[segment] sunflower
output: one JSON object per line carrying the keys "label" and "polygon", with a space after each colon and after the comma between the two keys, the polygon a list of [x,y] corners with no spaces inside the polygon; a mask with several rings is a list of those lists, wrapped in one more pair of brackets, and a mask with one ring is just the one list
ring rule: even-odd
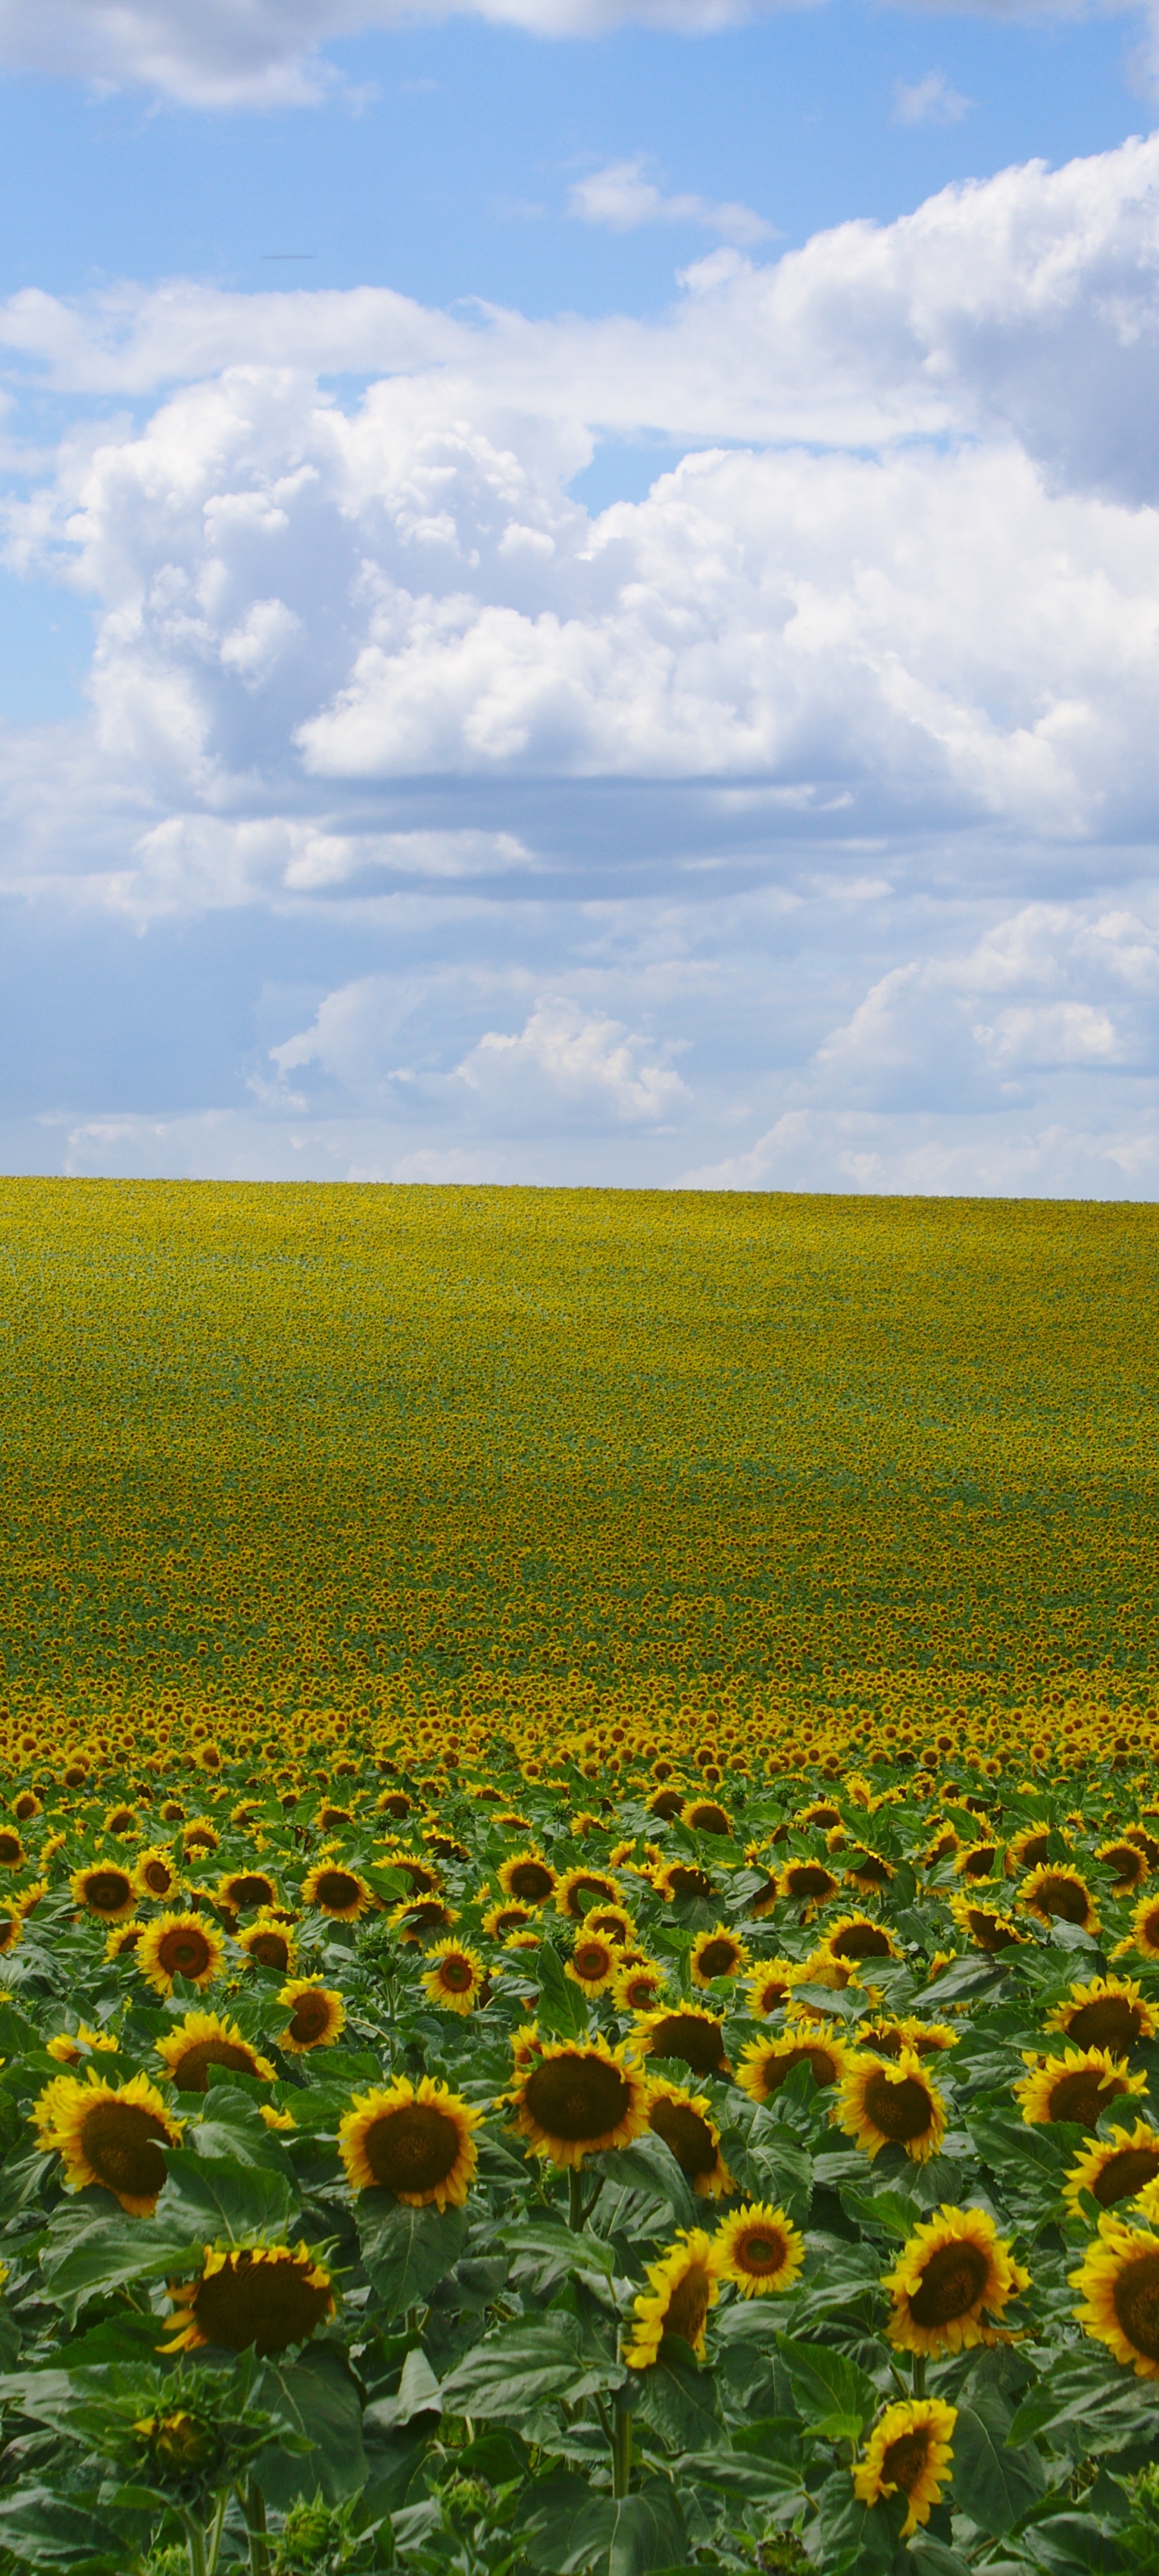
{"label": "sunflower", "polygon": [[1133,1893],[1149,1876],[1149,1864],[1145,1853],[1127,1838],[1106,1841],[1097,1847],[1096,1857],[1107,1865],[1114,1873],[1111,1892],[1116,1898]]}
{"label": "sunflower", "polygon": [[566,1965],[565,1975],[579,1985],[586,1997],[594,1998],[612,1987],[620,1962],[620,1951],[607,1938],[589,1933],[585,1927],[577,1939],[571,1959]]}
{"label": "sunflower", "polygon": [[968,1935],[974,1947],[990,1954],[995,1954],[1021,1941],[1023,1937],[1010,1917],[991,1907],[984,1907],[974,1898],[958,1896],[950,1899],[950,1912],[957,1927]]}
{"label": "sunflower", "polygon": [[502,1862],[497,1874],[500,1887],[506,1895],[527,1905],[539,1907],[552,1895],[556,1887],[556,1874],[541,1854],[533,1850],[525,1850]]}
{"label": "sunflower", "polygon": [[1048,1927],[1056,1918],[1076,1925],[1092,1934],[1098,1933],[1100,1926],[1090,1890],[1079,1870],[1055,1864],[1045,1864],[1031,1872],[1020,1889],[1017,1900],[1019,1906],[1032,1912]]}
{"label": "sunflower", "polygon": [[622,2049],[611,2050],[601,2039],[590,2043],[559,2042],[541,2047],[535,2061],[505,2099],[515,2107],[514,2130],[559,2168],[580,2168],[585,2155],[628,2145],[648,2127],[647,2083],[640,2070]]}
{"label": "sunflower", "polygon": [[383,1856],[383,1865],[399,1872],[408,1878],[413,1896],[432,1896],[438,1893],[441,1884],[439,1871],[426,1860],[411,1853],[388,1850]]}
{"label": "sunflower", "polygon": [[618,1965],[612,1988],[613,1998],[618,2008],[642,2017],[655,2007],[665,1985],[664,1971],[657,1963],[645,1958]]}
{"label": "sunflower", "polygon": [[826,1832],[838,1827],[842,1821],[840,1809],[830,1800],[821,1799],[808,1804],[798,1812],[794,1819],[795,1824],[804,1830],[814,1828]]}
{"label": "sunflower", "polygon": [[[583,1921],[589,1905],[595,1903],[618,1905],[623,1901],[623,1891],[614,1877],[580,1869],[569,1872],[558,1881],[554,1890],[556,1909],[560,1915],[575,1922]],[[499,1874],[502,1882],[502,1869]]]}
{"label": "sunflower", "polygon": [[770,2100],[799,2065],[809,2063],[817,2086],[825,2088],[841,2081],[850,2059],[850,2051],[820,2023],[801,2021],[779,2039],[757,2040],[748,2044],[743,2051],[736,2081],[757,2103]]}
{"label": "sunflower", "polygon": [[136,1951],[138,1968],[156,1992],[169,1996],[178,1975],[202,1990],[219,1975],[224,1959],[224,1943],[219,1933],[194,1913],[166,1913],[145,1928]]}
{"label": "sunflower", "polygon": [[289,2024],[278,2036],[278,2044],[286,2054],[303,2054],[317,2047],[333,2045],[341,2035],[345,2024],[345,2004],[339,1991],[325,1987],[310,1979],[290,1981],[279,1990],[278,2001],[293,2007]]}
{"label": "sunflower", "polygon": [[18,1908],[9,1907],[0,1910],[0,1956],[15,1949],[20,1943],[23,1933],[23,1917]]}
{"label": "sunflower", "polygon": [[1010,1862],[1016,1872],[1037,1868],[1046,1862],[1053,1829],[1048,1820],[1041,1820],[1026,1827],[1014,1837],[1009,1846]]}
{"label": "sunflower", "polygon": [[70,1880],[71,1892],[77,1903],[105,1922],[118,1921],[131,1914],[138,1898],[131,1875],[118,1865],[108,1861],[99,1860],[74,1873]]}
{"label": "sunflower", "polygon": [[836,1876],[817,1860],[796,1860],[788,1863],[780,1873],[777,1884],[779,1897],[812,1907],[827,1900],[837,1893],[839,1882]]}
{"label": "sunflower", "polygon": [[210,2070],[217,2065],[263,2081],[273,2081],[275,2069],[249,2046],[235,2022],[215,2014],[191,2012],[165,2038],[156,2042],[156,2051],[177,2091],[204,2093],[208,2088]]}
{"label": "sunflower", "polygon": [[24,1845],[19,1834],[9,1828],[0,1828],[0,1866],[18,1868],[23,1866],[25,1857]]}
{"label": "sunflower", "polygon": [[[183,1828],[182,1841],[184,1852],[206,1856],[220,1847],[220,1836],[214,1827],[205,1819],[195,1819]],[[163,1808],[161,1812],[164,1819],[167,1811]]]}
{"label": "sunflower", "polygon": [[689,1830],[729,1839],[733,1837],[733,1825],[728,1811],[716,1800],[693,1797],[681,1808],[681,1821]]}
{"label": "sunflower", "polygon": [[116,1924],[109,1934],[105,1944],[104,1957],[109,1961],[124,1957],[133,1957],[146,1926],[140,1922],[131,1920]]}
{"label": "sunflower", "polygon": [[61,2031],[46,2042],[46,2053],[58,2063],[73,2070],[85,2063],[91,2052],[116,2053],[120,2043],[115,2035],[98,2031],[81,2021],[74,2032]]}
{"label": "sunflower", "polygon": [[748,2203],[721,2223],[713,2241],[720,2277],[734,2283],[745,2298],[790,2290],[802,2271],[806,2241],[782,2209],[759,2203]]}
{"label": "sunflower", "polygon": [[899,1954],[897,1943],[886,1927],[861,1914],[840,1915],[827,1929],[821,1944],[822,1951],[831,1957],[842,1961],[858,1963],[871,1958],[896,1958]]}
{"label": "sunflower", "polygon": [[731,1979],[750,1963],[746,1945],[719,1922],[712,1930],[700,1933],[696,1938],[689,1959],[689,1967],[692,1983],[703,1989],[719,1978]]}
{"label": "sunflower", "polygon": [[391,1910],[387,1918],[389,1926],[407,1946],[425,1948],[440,1934],[449,1932],[459,1918],[456,1912],[436,1895],[402,1901]]}
{"label": "sunflower", "polygon": [[1110,2141],[1096,2140],[1084,2150],[1069,2170],[1064,2187],[1064,2198],[1077,2213],[1082,2192],[1088,2192],[1104,2209],[1133,2198],[1159,2176],[1159,2132],[1140,2119],[1130,2133],[1121,2128]]}
{"label": "sunflower", "polygon": [[1131,1939],[1120,1946],[1124,1952],[1132,1945],[1144,1956],[1151,1959],[1159,1959],[1159,1897],[1143,1898],[1131,1914]]}
{"label": "sunflower", "polygon": [[647,2096],[648,2127],[665,2142],[697,2196],[711,2198],[727,2196],[736,2187],[721,2155],[719,2131],[711,2119],[709,2097],[695,2095],[678,2086],[657,2080],[648,2083]]}
{"label": "sunflower", "polygon": [[1059,2030],[1080,2047],[1097,2046],[1122,2055],[1141,2040],[1154,2037],[1158,2026],[1136,1982],[1114,1977],[1098,1977],[1087,1984],[1072,1983],[1068,1997],[1054,2011],[1045,2024],[1047,2031]]}
{"label": "sunflower", "polygon": [[637,1940],[636,1923],[624,1906],[602,1906],[598,1904],[588,1909],[584,1919],[584,1931],[602,1936],[621,1950]]}
{"label": "sunflower", "polygon": [[216,2345],[238,2353],[253,2348],[260,2357],[276,2355],[305,2340],[336,2313],[331,2274],[302,2241],[295,2250],[286,2245],[214,2248],[206,2251],[198,2277],[188,2282],[168,2284],[175,2311],[168,2321],[171,2339],[157,2348],[168,2354]]}
{"label": "sunflower", "polygon": [[296,1964],[296,1944],[292,1929],[276,1914],[264,1911],[258,1914],[253,1924],[239,1931],[236,1937],[238,1946],[249,1959],[264,1967],[275,1970],[283,1975],[291,1974]]}
{"label": "sunflower", "polygon": [[836,2115],[838,2123],[872,2159],[888,2144],[902,2144],[909,2160],[923,2163],[940,2150],[946,2124],[945,2100],[926,2075],[915,2051],[903,2045],[895,2060],[885,2063],[874,2054],[858,2054],[849,2060],[842,2079]]}
{"label": "sunflower", "polygon": [[647,2268],[648,2289],[634,2300],[634,2318],[622,2356],[629,2367],[640,2370],[655,2364],[665,2334],[680,2335],[698,2356],[703,2357],[707,2312],[718,2296],[717,2263],[712,2240],[703,2230],[679,2230],[675,2241],[661,2259]]}
{"label": "sunflower", "polygon": [[184,2124],[170,2115],[160,2094],[144,2075],[136,2075],[119,2087],[112,2087],[90,2069],[85,2083],[68,2074],[51,2079],[31,2112],[42,2151],[58,2151],[63,2159],[65,2188],[73,2191],[97,2183],[112,2192],[128,2215],[151,2216],[167,2175],[162,2147],[179,2145]]}
{"label": "sunflower", "polygon": [[951,2439],[957,2420],[957,2409],[936,2398],[922,2398],[890,2405],[885,2411],[873,2433],[863,2457],[853,2471],[854,2497],[870,2506],[899,2492],[907,2498],[908,2510],[900,2537],[907,2540],[917,2527],[928,2522],[932,2507],[940,2501],[943,2483],[953,2457]]}
{"label": "sunflower", "polygon": [[133,1871],[133,1882],[137,1894],[144,1898],[164,1903],[179,1892],[181,1881],[171,1853],[164,1846],[150,1845],[140,1854]]}
{"label": "sunflower", "polygon": [[490,1938],[501,1941],[507,1941],[512,1934],[536,1925],[540,1919],[538,1910],[522,1902],[511,1902],[506,1904],[499,1903],[489,1909],[482,1919],[482,1931]]}
{"label": "sunflower", "polygon": [[1105,2344],[1120,2364],[1132,2365],[1137,2377],[1159,2379],[1159,2236],[1149,2231],[1132,2229],[1110,2214],[1100,2221],[1098,2238],[1090,2245],[1080,2269],[1068,2276],[1072,2286],[1084,2293],[1083,2302],[1073,2312],[1086,2333]]}
{"label": "sunflower", "polygon": [[452,1939],[446,1939],[429,1948],[426,1954],[429,1964],[420,1981],[428,1999],[443,2009],[463,2015],[472,2011],[480,2001],[487,1977],[485,1962],[475,1950]]}
{"label": "sunflower", "polygon": [[478,2161],[472,2133],[483,2117],[440,2081],[423,2076],[417,2085],[399,2076],[389,2087],[354,2096],[338,2131],[339,2151],[352,2192],[377,2187],[389,2189],[398,2201],[413,2207],[433,2205],[440,2211],[465,2204]]}
{"label": "sunflower", "polygon": [[719,1900],[712,1878],[706,1870],[694,1864],[680,1861],[672,1861],[654,1866],[652,1884],[665,1903],[695,1899],[706,1904]]}
{"label": "sunflower", "polygon": [[1040,2062],[1028,2058],[1032,2071],[1013,2088],[1027,2125],[1068,2121],[1093,2129],[1113,2100],[1124,2095],[1146,2093],[1148,2080],[1145,2071],[1132,2075],[1126,2063],[1102,2048],[1066,2049],[1061,2056],[1049,2056]]}
{"label": "sunflower", "polygon": [[863,1895],[872,1896],[881,1892],[894,1876],[893,1866],[881,1855],[861,1849],[847,1865],[844,1874],[846,1883],[856,1887]]}
{"label": "sunflower", "polygon": [[314,1907],[332,1919],[348,1922],[356,1921],[374,1902],[366,1882],[355,1873],[344,1869],[331,1862],[324,1862],[308,1874],[301,1887],[301,1900],[304,1907]]}
{"label": "sunflower", "polygon": [[893,2272],[881,2281],[894,2303],[887,2336],[894,2347],[934,2357],[996,2341],[991,2327],[982,2322],[984,2313],[999,2320],[1008,2301],[1029,2285],[1029,2275],[1012,2259],[1008,2245],[999,2238],[993,2220],[980,2209],[962,2210],[943,2204],[933,2218],[919,2226],[905,2243]]}
{"label": "sunflower", "polygon": [[779,1957],[766,1962],[751,1975],[748,1981],[748,2009],[753,2016],[762,2018],[785,2006],[792,1992],[793,1973],[796,1963]]}
{"label": "sunflower", "polygon": [[987,1840],[977,1842],[959,1850],[954,1861],[954,1874],[975,1883],[988,1880],[995,1876],[1004,1874],[1006,1855],[1004,1845]]}
{"label": "sunflower", "polygon": [[945,2024],[930,2023],[904,2015],[896,2021],[874,2020],[858,2025],[856,2039],[858,2047],[868,2049],[875,2055],[895,2060],[907,2049],[912,2050],[920,2059],[930,2055],[943,2053],[959,2044],[960,2034]]}
{"label": "sunflower", "polygon": [[278,1904],[278,1890],[274,1879],[264,1872],[252,1870],[224,1874],[218,1882],[218,1901],[233,1913],[254,1909],[267,1909]]}
{"label": "sunflower", "polygon": [[687,2065],[694,2074],[704,2075],[727,2072],[728,2064],[724,2047],[722,2019],[696,2006],[680,2005],[668,2010],[660,2009],[637,2015],[630,2042],[637,2055],[676,2059]]}

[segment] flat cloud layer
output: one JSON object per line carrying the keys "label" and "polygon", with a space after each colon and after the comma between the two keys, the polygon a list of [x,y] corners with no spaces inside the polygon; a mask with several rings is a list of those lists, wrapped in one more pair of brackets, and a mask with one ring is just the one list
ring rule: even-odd
{"label": "flat cloud layer", "polygon": [[[238,298],[177,283],[72,305],[24,292],[0,313],[12,374],[63,403],[71,425],[8,505],[8,561],[72,586],[97,613],[89,724],[5,740],[0,761],[13,958],[46,933],[99,945],[133,1030],[154,1010],[189,1046],[92,1030],[66,1091],[13,1097],[7,1157],[48,1168],[311,1171],[376,1177],[674,1180],[704,1184],[1155,1191],[1159,1170],[1155,1042],[1159,791],[1158,138],[1050,172],[1037,164],[943,194],[892,227],[849,223],[764,266],[722,248],[687,272],[672,311],[654,322],[448,317],[382,291]],[[645,437],[688,448],[643,500],[590,515],[569,488],[601,440]]]}

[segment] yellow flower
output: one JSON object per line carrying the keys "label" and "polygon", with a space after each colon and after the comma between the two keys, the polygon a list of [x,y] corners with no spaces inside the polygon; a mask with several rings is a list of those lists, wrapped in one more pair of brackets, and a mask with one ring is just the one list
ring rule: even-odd
{"label": "yellow flower", "polygon": [[1032,1871],[1021,1887],[1017,1901],[1020,1907],[1030,1910],[1047,1926],[1056,1918],[1077,1925],[1092,1934],[1099,1932],[1100,1926],[1089,1887],[1078,1870],[1055,1863],[1047,1863]]}
{"label": "yellow flower", "polygon": [[995,1908],[982,1905],[976,1898],[958,1896],[950,1900],[950,1912],[957,1927],[968,1935],[973,1946],[989,1954],[995,1954],[1020,1942],[1023,1937],[1011,1918]]}
{"label": "yellow flower", "polygon": [[325,1862],[308,1874],[302,1884],[301,1899],[303,1907],[315,1907],[333,1920],[353,1921],[374,1904],[369,1888],[361,1877],[330,1862]]}
{"label": "yellow flower", "polygon": [[1141,2040],[1154,2037],[1158,2026],[1136,1982],[1116,1977],[1098,1977],[1087,1983],[1072,1983],[1068,1997],[1048,2018],[1044,2028],[1063,2032],[1081,2048],[1096,2046],[1121,2056]]}
{"label": "yellow flower", "polygon": [[507,1942],[512,1935],[537,1924],[540,1918],[536,1909],[525,1903],[513,1901],[494,1905],[482,1917],[482,1930],[489,1938]]}
{"label": "yellow flower", "polygon": [[806,2240],[781,2208],[759,2203],[749,2203],[720,2223],[713,2242],[719,2276],[734,2283],[745,2297],[788,2291],[795,2284],[803,2265]]}
{"label": "yellow flower", "polygon": [[681,2230],[669,2250],[647,2269],[648,2290],[635,2297],[634,2318],[622,2357],[629,2367],[642,2370],[655,2364],[665,2334],[680,2335],[699,2357],[704,2355],[706,2315],[718,2296],[717,2260],[712,2240],[703,2230]]}
{"label": "yellow flower", "polygon": [[839,2082],[851,2057],[849,2050],[820,2023],[801,2021],[779,2038],[750,2042],[743,2050],[736,2081],[757,2103],[770,2100],[799,2065],[810,2064],[816,2084],[824,2088]]}
{"label": "yellow flower", "polygon": [[132,1874],[135,1891],[142,1897],[165,1903],[179,1891],[180,1877],[171,1852],[163,1846],[153,1844],[146,1847],[137,1860]]}
{"label": "yellow flower", "polygon": [[1067,2048],[1061,2056],[1048,2056],[1039,2065],[1032,2062],[1032,2072],[1013,2088],[1027,2125],[1068,2121],[1093,2129],[1111,2101],[1124,2095],[1146,2093],[1148,2079],[1144,2070],[1133,2076],[1125,2062],[1112,2056],[1106,2049],[1090,2048],[1082,2051]]}
{"label": "yellow flower", "polygon": [[290,1980],[279,1990],[278,2001],[293,2007],[289,2024],[278,2036],[278,2044],[286,2054],[303,2054],[317,2047],[333,2045],[341,2036],[346,2018],[344,2002],[340,1991],[327,1988],[310,1979]]}
{"label": "yellow flower", "polygon": [[240,1930],[236,1936],[238,1946],[248,1958],[261,1966],[275,1970],[284,1975],[292,1974],[297,1960],[296,1942],[292,1926],[281,1919],[280,1915],[264,1910],[257,1915],[253,1924]]}
{"label": "yellow flower", "polygon": [[637,1959],[618,1966],[612,1988],[613,1998],[619,2008],[636,2016],[646,2015],[656,2004],[664,1989],[665,1977],[663,1969],[651,1959]]}
{"label": "yellow flower", "polygon": [[83,2022],[79,2022],[75,2032],[61,2031],[46,2042],[46,2053],[60,2064],[74,2069],[83,2063],[88,2052],[95,2050],[115,2054],[119,2044],[115,2035],[94,2030]]}
{"label": "yellow flower", "polygon": [[478,2160],[472,2133],[483,2117],[439,2081],[424,2077],[417,2086],[400,2076],[389,2087],[354,2096],[338,2132],[339,2151],[352,2191],[384,2186],[409,2207],[433,2205],[440,2210],[465,2203]]}
{"label": "yellow flower", "polygon": [[1105,1841],[1097,1847],[1096,1857],[1115,1871],[1111,1891],[1114,1896],[1121,1897],[1134,1892],[1149,1876],[1149,1865],[1146,1853],[1126,1838]]}
{"label": "yellow flower", "polygon": [[952,2459],[952,2438],[958,2410],[937,2398],[921,2398],[888,2406],[871,2438],[863,2457],[853,2471],[854,2492],[858,2501],[872,2505],[900,2491],[909,2502],[901,2537],[906,2540],[918,2526],[928,2523],[931,2508],[940,2501],[942,2486]]}
{"label": "yellow flower", "polygon": [[755,2017],[765,2017],[786,2005],[791,1993],[796,1963],[779,1956],[763,1963],[747,1980],[748,2010]]}
{"label": "yellow flower", "polygon": [[429,2000],[443,2009],[464,2015],[473,2010],[480,2001],[487,1977],[486,1964],[476,1951],[449,1938],[432,1946],[426,1954],[429,1965],[420,1982]]}
{"label": "yellow flower", "polygon": [[70,1880],[70,1890],[76,1902],[105,1922],[121,1920],[132,1912],[138,1897],[132,1877],[124,1868],[109,1861],[99,1861],[74,1873]]}
{"label": "yellow flower", "polygon": [[689,1971],[693,1984],[704,1989],[716,1978],[732,1978],[749,1965],[749,1956],[745,1944],[719,1922],[715,1928],[697,1935],[689,1959]]}
{"label": "yellow flower", "polygon": [[704,2075],[727,2072],[722,2019],[698,2007],[682,2004],[637,2015],[629,2043],[638,2055],[677,2059],[686,2064],[694,2074]]}
{"label": "yellow flower", "polygon": [[217,1896],[219,1903],[231,1913],[236,1913],[254,1908],[267,1910],[278,1903],[278,1890],[275,1880],[265,1872],[251,1870],[223,1874],[218,1883]]}
{"label": "yellow flower", "polygon": [[198,2277],[184,2284],[169,2283],[169,2294],[174,2303],[170,2340],[157,2348],[164,2353],[193,2350],[211,2343],[239,2353],[253,2346],[260,2357],[276,2355],[305,2340],[336,2313],[330,2272],[301,2241],[295,2250],[286,2245],[214,2248],[205,2253]]}
{"label": "yellow flower", "polygon": [[894,2347],[936,2357],[996,2340],[984,2316],[999,2320],[1008,2301],[1029,2285],[1029,2275],[1015,2262],[990,2217],[978,2209],[964,2211],[945,2204],[904,2243],[893,2272],[882,2279],[894,2305],[887,2336]]}
{"label": "yellow flower", "polygon": [[556,1873],[539,1852],[530,1849],[515,1854],[501,1864],[497,1873],[499,1884],[505,1895],[537,1908],[551,1896],[556,1886]]}
{"label": "yellow flower", "polygon": [[259,2116],[268,2129],[281,2132],[294,2131],[297,2124],[290,2110],[262,2103],[259,2107]]}
{"label": "yellow flower", "polygon": [[144,2075],[137,2075],[115,2089],[89,2069],[86,2083],[66,2074],[52,2079],[38,2098],[31,2115],[42,2151],[57,2151],[63,2159],[65,2188],[74,2191],[96,2183],[112,2192],[129,2215],[151,2215],[167,2175],[162,2146],[180,2144],[183,2124],[170,2115],[160,2094]]}
{"label": "yellow flower", "polygon": [[836,1894],[839,1883],[837,1877],[820,1862],[813,1860],[795,1860],[785,1865],[776,1879],[778,1896],[812,1908]]}
{"label": "yellow flower", "polygon": [[714,1836],[731,1839],[733,1835],[733,1825],[727,1810],[717,1801],[694,1796],[681,1809],[681,1822],[689,1829]]}
{"label": "yellow flower", "polygon": [[559,2042],[543,2047],[506,2099],[515,2107],[514,2130],[560,2169],[581,2167],[585,2154],[626,2146],[648,2126],[647,2082],[638,2066],[620,2049],[612,2049],[599,2039],[589,2043]]}
{"label": "yellow flower", "polygon": [[859,1964],[871,1958],[893,1958],[899,1956],[898,1945],[887,1928],[862,1914],[841,1915],[826,1931],[821,1946],[822,1951],[830,1957],[845,1963]]}
{"label": "yellow flower", "polygon": [[1100,2221],[1098,2238],[1089,2246],[1084,2262],[1068,2279],[1085,2297],[1073,2312],[1088,2335],[1104,2343],[1121,2364],[1133,2366],[1137,2377],[1159,2379],[1159,2235],[1134,2229],[1109,2214]]}
{"label": "yellow flower", "polygon": [[[1131,1919],[1131,1939],[1135,1947],[1143,1956],[1153,1959],[1159,1958],[1159,1898],[1153,1896],[1141,1900],[1134,1910]],[[1130,1943],[1123,1943],[1123,1949],[1129,1948]]]}
{"label": "yellow flower", "polygon": [[697,2196],[719,2198],[732,2192],[736,2187],[720,2152],[720,2133],[711,2118],[709,2097],[695,2095],[676,2085],[653,2081],[647,2087],[648,2126],[664,2140]]}
{"label": "yellow flower", "polygon": [[202,1990],[219,1975],[224,1959],[224,1942],[217,1929],[193,1912],[181,1914],[166,1913],[145,1928],[135,1950],[138,1968],[155,1990],[164,1995],[171,1994],[178,1975]]}
{"label": "yellow flower", "polygon": [[870,2053],[851,2058],[843,2074],[835,2120],[873,2159],[887,2144],[901,2144],[911,2161],[923,2162],[940,2150],[946,2124],[945,2101],[924,2071],[916,2051],[903,2047],[896,2059],[885,2062]]}
{"label": "yellow flower", "polygon": [[389,1912],[387,1919],[390,1927],[407,1946],[425,1948],[441,1933],[449,1932],[459,1915],[437,1895],[429,1895],[402,1901]]}
{"label": "yellow flower", "polygon": [[1068,2172],[1063,2195],[1077,2214],[1081,2193],[1087,2192],[1105,2209],[1121,2201],[1133,2199],[1159,2176],[1159,2131],[1140,2119],[1132,2131],[1118,2129],[1111,2140],[1096,2140],[1083,2151]]}
{"label": "yellow flower", "polygon": [[[580,1869],[566,1873],[556,1884],[554,1892],[557,1912],[566,1918],[578,1922],[584,1919],[588,1904],[596,1902],[618,1906],[623,1900],[623,1892],[616,1878],[588,1870]],[[499,1873],[501,1884],[506,1884],[502,1868]],[[509,1893],[527,1892],[510,1887]]]}
{"label": "yellow flower", "polygon": [[249,2046],[235,2022],[211,2013],[190,2012],[155,2047],[177,2091],[204,2093],[208,2088],[210,2070],[216,2066],[243,2073],[261,2081],[273,2081],[275,2068]]}
{"label": "yellow flower", "polygon": [[611,1988],[621,1961],[619,1949],[604,1936],[589,1933],[586,1924],[577,1937],[571,1960],[566,1964],[565,1973],[589,1999],[593,1999]]}

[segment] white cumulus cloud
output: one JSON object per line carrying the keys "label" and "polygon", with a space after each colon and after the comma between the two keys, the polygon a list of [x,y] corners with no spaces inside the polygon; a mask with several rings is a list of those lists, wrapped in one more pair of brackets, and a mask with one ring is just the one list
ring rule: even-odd
{"label": "white cumulus cloud", "polygon": [[748,247],[768,238],[773,228],[750,208],[738,202],[711,203],[695,193],[665,194],[646,174],[643,163],[638,159],[612,163],[573,184],[569,199],[569,214],[586,223],[624,233],[651,224],[691,225],[717,234],[723,241]]}

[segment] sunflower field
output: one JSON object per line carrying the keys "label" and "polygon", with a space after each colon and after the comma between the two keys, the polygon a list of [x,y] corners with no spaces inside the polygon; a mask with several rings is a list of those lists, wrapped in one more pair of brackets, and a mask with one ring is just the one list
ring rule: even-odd
{"label": "sunflower field", "polygon": [[1159,2568],[1159,1836],[1154,1211],[1135,1208],[578,1193],[4,1183],[0,1783],[0,2576],[370,2576],[692,2576],[695,2570],[831,2576],[1155,2576]]}

